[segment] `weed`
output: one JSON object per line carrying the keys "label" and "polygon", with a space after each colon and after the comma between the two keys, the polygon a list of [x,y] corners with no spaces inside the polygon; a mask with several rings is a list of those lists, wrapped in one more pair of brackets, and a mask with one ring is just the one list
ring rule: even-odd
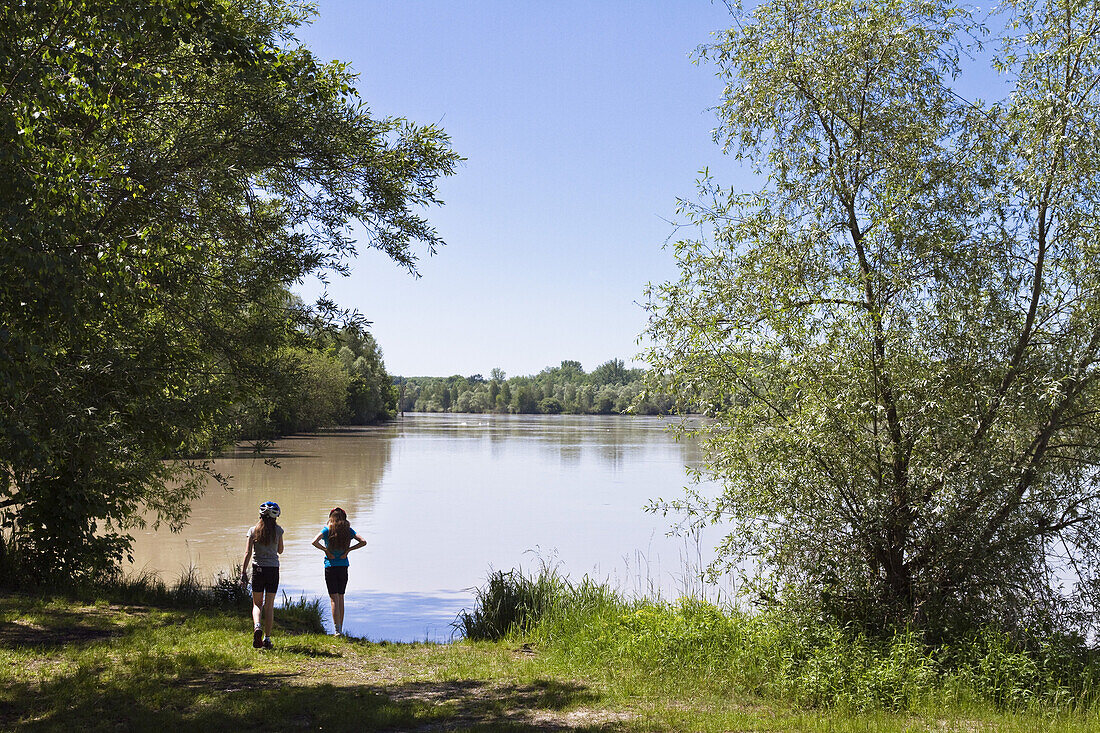
{"label": "weed", "polygon": [[323,622],[324,615],[322,601],[318,598],[307,599],[303,596],[296,599],[290,599],[284,591],[282,595],[282,603],[277,617],[279,626],[297,633],[314,633],[323,634],[325,630]]}

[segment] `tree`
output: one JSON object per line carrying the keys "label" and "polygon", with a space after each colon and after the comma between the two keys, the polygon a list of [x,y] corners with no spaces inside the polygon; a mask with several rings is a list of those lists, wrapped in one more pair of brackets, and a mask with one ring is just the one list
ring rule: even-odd
{"label": "tree", "polygon": [[357,329],[344,329],[339,339],[347,345],[341,347],[340,353],[346,352],[344,364],[351,377],[347,392],[347,405],[352,424],[369,424],[394,417],[397,408],[398,390],[385,368],[382,351],[371,334]]}
{"label": "tree", "polygon": [[[908,622],[946,633],[953,623],[1087,622],[1091,615],[1057,616],[1093,607],[1100,518],[1095,466],[1100,458],[1100,414],[1095,410],[1100,349],[1100,241],[1095,237],[1100,176],[1100,76],[1100,26],[1093,3],[1009,3],[1010,22],[996,66],[1014,86],[1006,100],[990,104],[962,99],[951,90],[967,34],[980,32],[966,13],[943,2],[837,2],[767,2],[703,53],[727,82],[717,139],[768,180],[764,188],[745,195],[703,179],[700,203],[683,205],[703,235],[675,244],[681,276],[651,291],[650,364],[675,394],[695,394],[717,422],[703,431],[708,458],[703,474],[722,482],[718,497],[690,490],[686,498],[653,508],[686,512],[687,522],[731,522],[716,572],[756,558],[767,571],[763,593],[873,628]],[[1054,579],[1060,574],[1077,582],[1060,597]]]}
{"label": "tree", "polygon": [[622,384],[627,380],[627,372],[623,360],[619,359],[612,359],[598,366],[591,374],[594,383],[598,386]]}
{"label": "tree", "polygon": [[615,408],[615,404],[618,394],[617,390],[611,385],[605,385],[594,395],[593,402],[592,411],[598,414],[609,414],[613,412]]}
{"label": "tree", "polygon": [[558,368],[553,371],[553,380],[571,384],[577,384],[584,381],[586,375],[580,362],[575,360],[563,360]]}
{"label": "tree", "polygon": [[587,413],[593,410],[593,398],[594,392],[593,385],[589,384],[585,384],[578,390],[576,405],[577,412],[581,414]]}
{"label": "tree", "polygon": [[578,389],[575,384],[567,384],[562,391],[561,399],[563,403],[563,408],[565,412],[574,413],[577,411],[577,393]]}
{"label": "tree", "polygon": [[402,380],[399,385],[400,392],[398,406],[400,412],[412,411],[415,407],[420,394],[420,386],[407,380]]}
{"label": "tree", "polygon": [[454,408],[454,412],[467,413],[477,412],[472,408],[473,402],[473,393],[469,391],[466,391],[461,393],[455,403]]}
{"label": "tree", "polygon": [[541,398],[536,395],[534,386],[528,385],[522,385],[515,391],[513,399],[513,411],[520,414],[533,414],[538,412],[538,403]]}
{"label": "tree", "polygon": [[562,402],[557,397],[547,397],[540,400],[537,404],[537,411],[542,414],[560,414],[563,410]]}
{"label": "tree", "polygon": [[312,431],[320,427],[347,423],[351,417],[348,402],[349,389],[353,380],[352,374],[328,354],[316,351],[300,349],[290,349],[286,354],[288,377],[285,388],[277,394],[271,420],[278,434],[285,434]]}
{"label": "tree", "polygon": [[440,129],[373,117],[355,94],[353,76],[341,62],[321,63],[292,36],[309,11],[296,3],[216,0],[71,0],[65,3],[21,0],[0,7],[0,227],[0,522],[13,553],[30,573],[48,577],[94,576],[113,569],[128,546],[127,529],[140,524],[146,512],[178,528],[205,483],[204,464],[186,459],[234,438],[240,405],[251,402],[276,370],[279,352],[345,317],[327,298],[310,308],[287,302],[285,289],[307,275],[343,272],[356,247],[344,228],[350,219],[363,223],[367,243],[415,273],[417,241],[431,251],[442,242],[418,210],[435,202],[435,179],[452,172],[457,159]]}

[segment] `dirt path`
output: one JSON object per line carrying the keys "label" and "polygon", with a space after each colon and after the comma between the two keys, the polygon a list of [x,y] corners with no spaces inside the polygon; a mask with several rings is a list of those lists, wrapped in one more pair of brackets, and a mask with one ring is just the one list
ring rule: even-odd
{"label": "dirt path", "polygon": [[[314,684],[321,678],[338,687],[353,688],[363,693],[380,695],[401,705],[429,707],[448,711],[445,720],[416,727],[415,731],[453,730],[470,727],[499,726],[531,731],[598,730],[621,730],[634,714],[624,711],[608,710],[598,704],[602,697],[582,681],[570,680],[537,679],[530,682],[505,682],[477,678],[455,679],[444,670],[453,666],[456,648],[426,645],[404,650],[401,655],[387,654],[387,647],[356,642],[345,643],[338,658],[312,658],[302,679]],[[538,654],[525,644],[512,652],[517,665],[532,659]],[[476,649],[466,648],[457,653],[478,654]],[[415,677],[410,680],[410,670],[415,670]]]}

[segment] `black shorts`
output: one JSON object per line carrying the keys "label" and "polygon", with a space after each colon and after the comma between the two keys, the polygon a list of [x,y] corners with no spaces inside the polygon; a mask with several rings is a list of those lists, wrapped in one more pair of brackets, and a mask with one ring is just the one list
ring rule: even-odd
{"label": "black shorts", "polygon": [[341,567],[331,567],[325,568],[325,580],[329,595],[344,595],[348,581],[348,566]]}
{"label": "black shorts", "polygon": [[252,593],[276,593],[279,583],[279,567],[265,567],[254,565],[252,567]]}

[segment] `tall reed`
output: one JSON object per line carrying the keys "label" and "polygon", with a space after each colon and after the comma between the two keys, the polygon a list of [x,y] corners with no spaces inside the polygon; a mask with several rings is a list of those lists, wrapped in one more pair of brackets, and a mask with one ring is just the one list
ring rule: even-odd
{"label": "tall reed", "polygon": [[490,572],[485,588],[474,588],[475,606],[473,612],[461,611],[452,626],[459,635],[471,640],[496,640],[513,633],[525,633],[533,629],[569,591],[569,583],[552,568],[544,565],[536,574],[527,575],[518,569]]}

